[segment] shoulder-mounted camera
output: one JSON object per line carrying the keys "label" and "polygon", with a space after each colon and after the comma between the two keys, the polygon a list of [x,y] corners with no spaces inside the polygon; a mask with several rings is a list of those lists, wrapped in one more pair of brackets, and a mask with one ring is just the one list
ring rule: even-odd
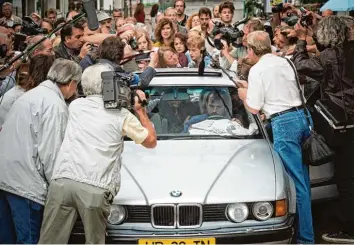
{"label": "shoulder-mounted camera", "polygon": [[238,28],[239,25],[244,23],[248,21],[248,20],[249,19],[245,18],[235,23],[231,26],[226,26],[222,23],[220,22],[216,22],[214,23],[215,25],[212,31],[212,35],[215,36],[219,34],[223,34],[222,35],[220,39],[215,39],[214,42],[214,46],[220,51],[223,47],[223,43],[222,45],[221,40],[225,40],[229,46],[231,44],[236,47],[237,45],[237,40],[242,37],[244,36],[244,32]]}
{"label": "shoulder-mounted camera", "polygon": [[[102,82],[103,96],[104,105],[105,109],[118,109],[125,108],[132,111],[134,107],[135,101],[134,99],[136,95],[135,87],[132,87],[133,81],[134,83],[135,78],[133,73],[128,73],[117,71],[109,71],[101,73]],[[138,95],[139,102],[142,106],[146,106],[147,104],[146,100],[141,100]]]}

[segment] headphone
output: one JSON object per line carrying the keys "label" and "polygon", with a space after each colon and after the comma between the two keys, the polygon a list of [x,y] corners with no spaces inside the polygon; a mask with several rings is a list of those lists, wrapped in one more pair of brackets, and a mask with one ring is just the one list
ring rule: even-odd
{"label": "headphone", "polygon": [[174,3],[174,9],[176,6],[176,2],[181,1],[183,1],[184,5],[184,10],[186,7],[186,5],[185,0],[175,0]]}

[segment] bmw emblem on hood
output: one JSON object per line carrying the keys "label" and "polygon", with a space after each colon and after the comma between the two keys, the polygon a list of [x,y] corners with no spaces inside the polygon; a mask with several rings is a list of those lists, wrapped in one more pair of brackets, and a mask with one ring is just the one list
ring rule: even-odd
{"label": "bmw emblem on hood", "polygon": [[180,197],[182,194],[182,192],[178,190],[173,190],[175,191],[171,191],[170,194],[172,197]]}

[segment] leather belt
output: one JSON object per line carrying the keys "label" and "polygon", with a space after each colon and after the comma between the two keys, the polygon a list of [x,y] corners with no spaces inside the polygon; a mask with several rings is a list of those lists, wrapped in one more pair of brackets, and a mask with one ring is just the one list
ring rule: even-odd
{"label": "leather belt", "polygon": [[273,118],[277,117],[286,113],[287,113],[300,110],[304,109],[303,105],[297,107],[293,107],[287,110],[272,114],[273,115],[270,115],[269,119],[271,120]]}

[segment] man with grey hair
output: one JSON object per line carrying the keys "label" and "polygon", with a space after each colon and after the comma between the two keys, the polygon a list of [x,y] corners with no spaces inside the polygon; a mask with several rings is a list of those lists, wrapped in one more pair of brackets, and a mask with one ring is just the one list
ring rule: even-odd
{"label": "man with grey hair", "polygon": [[[249,34],[247,38],[247,55],[252,62],[257,63],[251,68],[247,82],[241,82],[238,91],[239,98],[243,101],[245,106],[252,114],[258,114],[262,110],[267,118],[271,121],[274,143],[274,149],[279,155],[286,170],[294,181],[296,189],[297,203],[298,225],[297,244],[303,244],[314,243],[313,225],[312,223],[310,181],[309,179],[308,166],[302,162],[302,142],[310,136],[310,130],[306,118],[309,113],[303,109],[299,88],[293,69],[287,60],[272,54],[271,41],[268,33],[263,31],[256,31]],[[310,122],[312,119],[308,115]]]}
{"label": "man with grey hair", "polygon": [[12,26],[16,23],[18,23],[22,24],[22,20],[20,17],[13,15],[13,7],[12,3],[8,2],[4,2],[2,6],[2,12],[4,17],[0,19],[1,22],[5,22],[6,23],[8,27],[14,27]]}
{"label": "man with grey hair", "polygon": [[[46,38],[43,42],[36,47],[32,52],[32,57],[38,55],[42,54],[45,55],[54,55],[53,46],[53,45],[50,39]],[[40,40],[45,36],[43,35],[37,35],[29,39],[28,45],[30,46],[34,44]]]}
{"label": "man with grey hair", "polygon": [[81,69],[79,65],[72,61],[61,59],[57,59],[53,64],[47,75],[47,79],[35,88],[27,92],[15,101],[0,130],[0,218],[0,243],[10,244],[11,243],[34,244],[38,242],[47,192],[54,168],[54,164],[63,140],[68,118],[68,109],[64,100],[69,98],[76,92],[77,84],[81,79]]}
{"label": "man with grey hair", "polygon": [[[79,214],[84,226],[85,232],[86,244],[104,244],[107,219],[110,212],[110,205],[120,189],[121,156],[123,149],[123,136],[128,136],[136,143],[148,148],[154,148],[156,144],[156,133],[148,117],[145,109],[138,101],[136,96],[134,110],[139,120],[128,109],[107,110],[104,106],[102,94],[102,85],[101,72],[114,72],[109,64],[95,64],[84,71],[82,78],[82,85],[86,98],[80,98],[72,102],[69,107],[69,120],[63,143],[55,165],[55,170],[51,180],[50,188],[45,207],[44,216],[41,232],[40,244],[52,243],[57,244],[68,242],[73,225]],[[136,91],[141,100],[145,100],[145,94],[141,91]]]}

